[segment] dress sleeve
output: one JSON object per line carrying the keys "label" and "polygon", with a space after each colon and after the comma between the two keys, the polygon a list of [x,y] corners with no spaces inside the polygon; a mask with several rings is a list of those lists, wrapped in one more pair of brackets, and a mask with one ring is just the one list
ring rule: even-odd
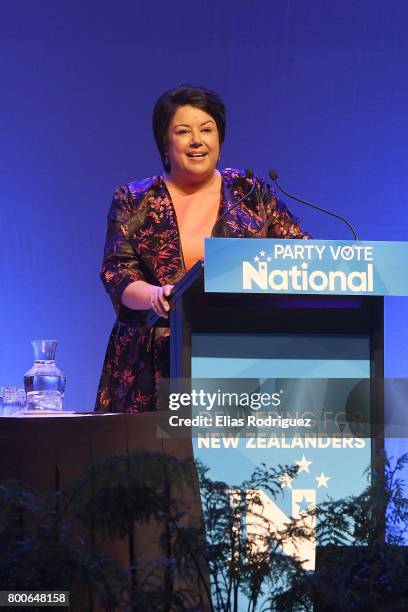
{"label": "dress sleeve", "polygon": [[311,239],[310,235],[302,229],[298,219],[294,217],[282,200],[279,199],[275,189],[261,180],[261,188],[262,199],[268,221],[268,237],[288,239]]}
{"label": "dress sleeve", "polygon": [[124,290],[130,283],[139,280],[144,280],[140,258],[134,250],[128,239],[125,225],[134,214],[134,207],[130,191],[127,186],[122,186],[115,191],[108,218],[108,223],[101,274],[101,278],[106,290],[110,296],[115,309],[118,314],[121,303],[121,297]]}

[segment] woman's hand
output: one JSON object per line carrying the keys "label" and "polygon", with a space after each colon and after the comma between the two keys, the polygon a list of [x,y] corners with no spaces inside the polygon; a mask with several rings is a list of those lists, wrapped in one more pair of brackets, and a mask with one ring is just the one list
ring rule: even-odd
{"label": "woman's hand", "polygon": [[151,286],[150,301],[151,307],[157,315],[163,318],[168,318],[168,313],[170,306],[168,302],[168,298],[174,286],[169,284],[162,286]]}
{"label": "woman's hand", "polygon": [[123,292],[121,299],[122,303],[128,308],[135,310],[147,310],[151,308],[161,317],[167,318],[167,314],[170,307],[167,299],[174,285],[156,286],[141,280],[130,283]]}

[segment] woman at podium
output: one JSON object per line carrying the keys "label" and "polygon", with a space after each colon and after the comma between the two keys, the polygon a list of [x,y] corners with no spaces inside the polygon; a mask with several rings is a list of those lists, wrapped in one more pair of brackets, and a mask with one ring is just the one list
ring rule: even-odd
{"label": "woman at podium", "polygon": [[109,340],[97,395],[95,410],[132,413],[156,410],[156,383],[168,375],[169,329],[165,327],[152,329],[145,323],[150,309],[167,319],[169,307],[167,299],[173,286],[198,260],[204,257],[204,237],[255,237],[308,238],[297,221],[282,202],[278,200],[275,191],[260,179],[230,168],[219,170],[220,152],[225,136],[225,107],[218,94],[202,87],[182,86],[161,94],[153,110],[153,131],[164,169],[163,174],[122,186],[115,191],[109,215],[101,278],[116,310],[117,318]]}

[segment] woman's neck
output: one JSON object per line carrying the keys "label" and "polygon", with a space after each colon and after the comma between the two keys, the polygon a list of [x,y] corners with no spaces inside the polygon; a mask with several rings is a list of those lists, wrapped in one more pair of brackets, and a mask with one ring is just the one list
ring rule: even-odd
{"label": "woman's neck", "polygon": [[183,180],[176,176],[171,175],[164,175],[165,183],[181,196],[209,192],[214,190],[218,190],[221,180],[221,176],[218,170],[214,170],[212,174],[201,181],[195,181],[191,182]]}

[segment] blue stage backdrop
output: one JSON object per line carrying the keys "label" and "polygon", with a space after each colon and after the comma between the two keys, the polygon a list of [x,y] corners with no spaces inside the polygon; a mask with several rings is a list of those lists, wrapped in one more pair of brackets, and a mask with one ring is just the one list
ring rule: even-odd
{"label": "blue stage backdrop", "polygon": [[[32,364],[31,338],[58,338],[57,362],[67,375],[66,409],[87,410],[92,409],[108,335],[115,316],[99,279],[106,218],[113,189],[120,183],[162,172],[150,129],[152,106],[161,91],[182,82],[200,83],[220,91],[228,107],[227,139],[222,154],[222,166],[251,167],[265,176],[269,167],[276,167],[284,187],[352,219],[362,240],[408,240],[406,206],[408,187],[408,83],[405,70],[408,64],[407,5],[405,1],[285,0],[214,0],[180,1],[63,2],[22,0],[3,5],[0,23],[1,106],[0,115],[0,149],[1,221],[0,262],[1,306],[0,385],[22,385],[23,374]],[[406,298],[386,300],[386,373],[390,376],[408,376],[408,319]],[[349,239],[349,230],[339,222],[295,204],[289,205],[315,238]]]}

